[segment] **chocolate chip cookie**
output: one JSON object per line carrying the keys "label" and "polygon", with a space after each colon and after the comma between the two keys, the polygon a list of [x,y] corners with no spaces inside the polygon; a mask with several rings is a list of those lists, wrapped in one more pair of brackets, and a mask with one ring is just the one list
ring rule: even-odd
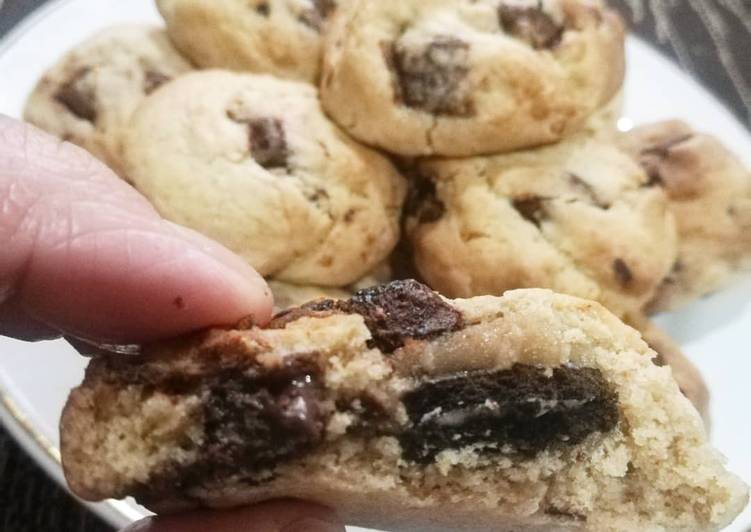
{"label": "chocolate chip cookie", "polygon": [[422,277],[434,288],[451,297],[498,295],[509,289],[540,287],[599,301],[621,317],[638,312],[653,297],[657,287],[673,265],[677,251],[676,227],[662,187],[651,185],[648,176],[629,156],[607,143],[582,135],[552,146],[498,156],[463,159],[428,159],[418,165],[407,207],[406,231],[413,247],[416,266]]}
{"label": "chocolate chip cookie", "polygon": [[315,82],[319,77],[322,43],[321,33],[340,0],[157,0],[158,7],[166,22],[169,34],[176,46],[202,68],[221,68],[270,74],[283,78]]}
{"label": "chocolate chip cookie", "polygon": [[673,339],[648,319],[643,317],[633,320],[630,324],[638,330],[649,347],[655,351],[657,355],[653,360],[656,365],[669,367],[681,391],[691,402],[703,418],[706,426],[710,427],[710,417],[709,406],[710,396],[708,387],[697,367],[688,359]]}
{"label": "chocolate chip cookie", "polygon": [[606,531],[643,530],[690,531],[721,530],[747,503],[747,486],[724,469],[721,456],[709,446],[700,418],[666,369],[651,362],[655,355],[637,334],[598,304],[541,290],[516,290],[503,296],[449,301],[411,280],[361,291],[348,300],[320,301],[280,314],[265,328],[208,331],[147,348],[141,356],[96,358],[90,362],[84,383],[71,393],[61,423],[62,458],[67,480],[75,493],[90,501],[132,495],[152,509],[166,512],[195,506],[228,507],[284,496],[313,500],[335,508],[347,523],[393,530]]}
{"label": "chocolate chip cookie", "polygon": [[223,71],[201,71],[184,76],[147,98],[135,114],[124,136],[123,155],[131,181],[167,219],[190,227],[208,235],[242,256],[261,274],[272,279],[303,285],[345,286],[363,277],[387,257],[399,238],[399,216],[405,189],[404,179],[385,157],[352,141],[323,115],[315,88],[307,83],[278,80],[272,77]]}
{"label": "chocolate chip cookie", "polygon": [[622,136],[622,144],[644,167],[652,182],[666,190],[677,223],[680,240],[679,254],[673,268],[649,306],[649,310],[654,312],[675,309],[723,287],[741,271],[751,267],[751,172],[726,148],[715,138],[695,131],[688,125],[679,121],[666,121],[639,127]]}
{"label": "chocolate chip cookie", "polygon": [[321,87],[323,104],[328,113],[355,138],[397,154],[409,156],[427,155],[462,156],[504,152],[554,142],[585,126],[587,117],[611,100],[622,84],[624,59],[624,29],[619,17],[598,0],[476,0],[353,0],[338,8],[327,33]]}
{"label": "chocolate chip cookie", "polygon": [[118,145],[119,133],[143,98],[171,79],[190,70],[191,66],[172,46],[163,30],[147,26],[126,25],[109,28],[73,49],[46,73],[29,97],[24,114],[25,120],[63,139],[83,147],[119,172],[121,168]]}

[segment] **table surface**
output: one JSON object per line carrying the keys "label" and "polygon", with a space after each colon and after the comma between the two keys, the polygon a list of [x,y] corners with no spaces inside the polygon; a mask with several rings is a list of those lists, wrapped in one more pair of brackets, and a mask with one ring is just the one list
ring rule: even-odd
{"label": "table surface", "polygon": [[[610,0],[630,22],[634,32],[656,45],[698,79],[729,107],[742,122],[751,127],[751,55],[746,47],[751,47],[751,0]],[[111,528],[81,506],[63,490],[57,487],[0,426],[0,532],[110,532]],[[0,10],[0,38],[20,20],[46,0],[6,0]]]}

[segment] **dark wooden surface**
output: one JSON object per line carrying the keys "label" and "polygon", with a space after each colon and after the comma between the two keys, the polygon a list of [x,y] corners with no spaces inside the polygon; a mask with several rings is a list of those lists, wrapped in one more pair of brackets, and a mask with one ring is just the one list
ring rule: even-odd
{"label": "dark wooden surface", "polygon": [[[751,125],[751,0],[611,0],[623,13],[636,33],[657,46],[698,79],[721,99],[747,126]],[[0,426],[0,532],[103,532],[112,530],[83,508],[63,490],[57,487],[26,455]],[[6,0],[0,11],[0,37],[37,6],[43,4],[44,0]],[[2,90],[3,75],[0,71],[0,90]]]}

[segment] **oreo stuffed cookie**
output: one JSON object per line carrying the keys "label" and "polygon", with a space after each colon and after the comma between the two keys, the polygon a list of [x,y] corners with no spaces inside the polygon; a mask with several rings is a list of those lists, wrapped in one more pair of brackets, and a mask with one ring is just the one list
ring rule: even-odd
{"label": "oreo stuffed cookie", "polygon": [[146,348],[143,355],[102,357],[91,360],[83,384],[72,392],[61,419],[62,461],[72,491],[89,501],[131,495],[151,509],[166,512],[200,506],[229,507],[289,496],[318,502],[334,508],[348,523],[391,530],[455,530],[620,532],[625,530],[716,531],[729,524],[747,503],[747,487],[725,469],[722,457],[709,445],[700,416],[679,389],[669,369],[653,364],[654,355],[638,334],[598,304],[542,290],[514,290],[502,296],[448,301],[415,281],[402,281],[358,292],[349,300],[322,300],[279,314],[264,328],[211,330]]}

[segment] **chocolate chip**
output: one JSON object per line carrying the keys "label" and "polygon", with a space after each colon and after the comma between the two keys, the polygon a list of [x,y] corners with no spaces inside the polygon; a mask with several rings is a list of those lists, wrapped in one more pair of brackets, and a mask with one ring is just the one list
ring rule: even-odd
{"label": "chocolate chip", "polygon": [[58,89],[54,96],[57,101],[63,105],[73,114],[79,118],[94,123],[97,117],[97,113],[95,97],[91,89],[83,85],[84,79],[90,70],[87,67],[79,70],[65,83]]}
{"label": "chocolate chip", "polygon": [[332,0],[312,0],[312,7],[303,11],[299,17],[299,21],[315,30],[320,32],[326,19],[331,15],[336,8],[336,2]]}
{"label": "chocolate chip", "polygon": [[661,174],[661,165],[670,155],[670,151],[675,147],[691,139],[693,134],[686,134],[673,137],[664,140],[658,143],[643,149],[639,155],[639,162],[644,169],[650,179],[645,186],[664,186],[665,182]]}
{"label": "chocolate chip", "polygon": [[502,2],[498,10],[500,24],[504,31],[525,42],[536,49],[549,49],[558,45],[562,38],[564,28],[560,26],[547,14],[542,10],[541,6],[535,7],[527,7],[511,5]]}
{"label": "chocolate chip", "polygon": [[270,5],[266,2],[262,2],[255,6],[255,12],[264,17],[268,17],[270,14]]}
{"label": "chocolate chip", "polygon": [[463,318],[461,313],[446,302],[428,287],[413,280],[404,280],[370,288],[356,292],[350,300],[341,302],[342,306],[348,311],[362,315],[372,336],[371,344],[385,353],[390,353],[403,346],[407,339],[427,339],[435,337],[446,332],[460,330],[463,326]]}
{"label": "chocolate chip", "polygon": [[290,366],[276,374],[261,376],[235,371],[227,371],[206,385],[208,397],[204,403],[203,410],[206,438],[201,450],[202,459],[214,469],[242,467],[246,472],[271,467],[281,461],[300,455],[322,440],[325,418],[320,406],[322,401],[322,389],[316,369],[294,361]]}
{"label": "chocolate chip", "polygon": [[461,449],[472,445],[486,453],[513,452],[530,458],[546,449],[577,445],[593,432],[608,433],[616,427],[619,417],[617,396],[598,369],[566,366],[554,368],[551,373],[549,368],[518,364],[507,370],[465,372],[442,379],[424,382],[402,399],[412,426],[400,435],[403,455],[408,460],[420,463],[431,463],[437,454],[446,449]]}
{"label": "chocolate chip", "polygon": [[542,220],[546,217],[545,206],[545,198],[537,196],[530,196],[526,197],[518,198],[512,200],[512,206],[524,219],[532,223],[539,228]]}
{"label": "chocolate chip", "polygon": [[335,313],[361,314],[371,334],[370,346],[375,347],[388,354],[403,346],[407,339],[430,339],[446,332],[460,330],[463,326],[463,318],[461,313],[445,301],[428,287],[414,280],[393,281],[384,285],[368,288],[357,292],[348,300],[318,300],[277,314],[267,327],[277,329],[284,328],[290,323],[304,317],[325,317]]}
{"label": "chocolate chip", "polygon": [[625,288],[632,284],[634,277],[632,271],[627,264],[623,259],[617,258],[613,263],[613,268],[614,274],[620,285]]}
{"label": "chocolate chip", "polygon": [[430,178],[416,173],[410,180],[409,194],[405,203],[405,213],[409,216],[416,218],[418,222],[422,224],[433,223],[442,218],[445,213],[445,205],[437,196],[436,186],[434,181]]}
{"label": "chocolate chip", "polygon": [[162,85],[166,83],[171,80],[171,77],[162,73],[155,71],[146,71],[144,75],[143,90],[146,95],[150,94]]}
{"label": "chocolate chip", "polygon": [[394,86],[396,100],[407,106],[434,114],[462,117],[471,116],[474,112],[474,107],[468,96],[465,80],[468,74],[469,44],[451,36],[440,36],[419,48],[407,48],[399,43],[384,47],[384,54],[387,64],[397,77]]}
{"label": "chocolate chip", "polygon": [[249,148],[252,155],[258,164],[268,169],[275,168],[286,167],[288,158],[288,150],[286,140],[286,135],[282,123],[279,119],[271,118],[263,118],[246,120],[233,118],[236,122],[247,123],[249,132]]}

